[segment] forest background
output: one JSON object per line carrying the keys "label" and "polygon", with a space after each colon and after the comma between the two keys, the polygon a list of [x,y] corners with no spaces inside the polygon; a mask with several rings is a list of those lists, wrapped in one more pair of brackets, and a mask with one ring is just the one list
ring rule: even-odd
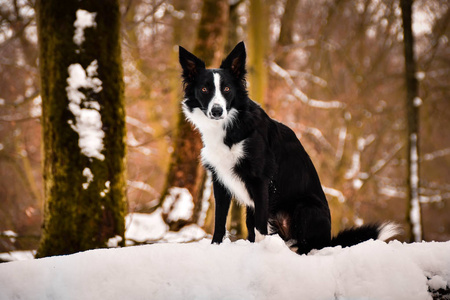
{"label": "forest background", "polygon": [[[403,240],[413,239],[409,231],[410,201],[408,194],[408,123],[406,102],[404,44],[400,1],[390,0],[355,1],[339,0],[309,0],[191,1],[121,0],[120,4],[122,57],[124,73],[127,135],[127,197],[128,211],[150,213],[163,205],[172,187],[185,186],[190,190],[195,202],[205,196],[207,176],[194,166],[195,172],[187,174],[178,162],[195,160],[196,151],[177,151],[183,126],[180,115],[181,89],[180,70],[177,60],[178,44],[207,60],[209,67],[217,67],[224,56],[237,42],[243,40],[247,43],[250,97],[261,104],[271,117],[283,122],[294,130],[310,155],[319,173],[331,208],[334,232],[345,227],[376,221],[391,220],[402,224],[405,229]],[[0,251],[37,248],[42,231],[45,198],[43,186],[41,108],[35,2],[30,0],[0,0]],[[449,1],[431,0],[415,0],[413,10],[413,28],[418,94],[413,103],[419,110],[419,191],[422,240],[450,240],[450,134],[450,94]],[[245,229],[241,227],[242,210],[232,207],[230,233],[237,238],[245,236]],[[211,232],[210,212],[203,221],[197,217],[175,222],[165,219],[174,231],[190,223],[201,223],[207,232]],[[219,29],[212,34],[202,36],[201,21],[206,14]]]}

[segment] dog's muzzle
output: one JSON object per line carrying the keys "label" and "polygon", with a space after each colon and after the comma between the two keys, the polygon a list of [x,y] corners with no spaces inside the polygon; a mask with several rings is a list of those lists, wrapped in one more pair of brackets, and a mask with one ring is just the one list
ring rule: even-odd
{"label": "dog's muzzle", "polygon": [[211,118],[216,120],[223,119],[223,115],[224,111],[223,109],[220,105],[216,104],[214,104],[209,113],[210,117]]}

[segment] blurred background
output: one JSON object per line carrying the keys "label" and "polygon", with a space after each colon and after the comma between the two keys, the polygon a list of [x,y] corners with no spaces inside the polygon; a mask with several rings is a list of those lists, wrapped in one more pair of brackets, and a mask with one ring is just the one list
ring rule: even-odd
{"label": "blurred background", "polygon": [[[249,58],[248,64],[250,97],[261,104],[271,117],[284,123],[295,131],[317,168],[331,208],[334,232],[345,227],[376,221],[392,220],[407,227],[408,204],[407,189],[407,120],[403,34],[400,3],[396,0],[253,0],[218,1],[222,8],[208,11],[209,0],[121,0],[122,28],[122,47],[127,119],[127,194],[129,211],[151,213],[159,204],[164,192],[178,124],[182,88],[178,58],[178,44],[193,52],[200,47],[202,39],[198,25],[205,13],[222,29],[215,38],[221,43],[203,46],[212,50],[209,67],[218,67],[222,58],[241,40],[246,42]],[[35,9],[35,0],[0,0],[0,252],[37,248],[43,219],[42,137],[40,119],[41,113]],[[413,8],[413,25],[415,60],[419,94],[414,103],[419,109],[419,188],[423,240],[450,240],[450,51],[449,42],[450,2],[446,0],[415,0]]]}

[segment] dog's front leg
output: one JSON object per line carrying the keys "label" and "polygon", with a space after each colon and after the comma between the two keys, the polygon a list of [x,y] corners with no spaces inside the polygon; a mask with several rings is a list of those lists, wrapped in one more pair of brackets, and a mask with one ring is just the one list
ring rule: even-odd
{"label": "dog's front leg", "polygon": [[255,222],[254,209],[251,207],[247,206],[246,209],[246,223],[248,234],[248,238],[247,238],[251,243],[255,242]]}
{"label": "dog's front leg", "polygon": [[[260,184],[255,186],[252,193],[254,201],[254,226],[256,229],[256,237],[253,237],[253,240],[259,241],[264,238],[264,236],[268,234],[268,218],[269,214],[268,191],[268,186],[265,182],[261,182]],[[248,220],[247,222],[247,228],[248,226]]]}
{"label": "dog's front leg", "polygon": [[227,215],[229,210],[231,199],[231,195],[227,189],[222,185],[214,175],[213,177],[213,185],[215,201],[215,225],[212,243],[220,244],[222,241],[226,231],[226,223]]}

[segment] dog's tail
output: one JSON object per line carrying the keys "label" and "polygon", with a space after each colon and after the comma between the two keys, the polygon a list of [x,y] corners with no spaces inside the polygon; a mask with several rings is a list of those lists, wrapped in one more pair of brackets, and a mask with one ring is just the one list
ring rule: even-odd
{"label": "dog's tail", "polygon": [[344,230],[338,233],[338,235],[331,239],[331,246],[338,246],[347,247],[352,246],[370,239],[386,241],[397,235],[401,233],[401,229],[399,225],[391,222],[387,222],[382,224],[371,224],[363,225],[359,227],[355,227]]}

